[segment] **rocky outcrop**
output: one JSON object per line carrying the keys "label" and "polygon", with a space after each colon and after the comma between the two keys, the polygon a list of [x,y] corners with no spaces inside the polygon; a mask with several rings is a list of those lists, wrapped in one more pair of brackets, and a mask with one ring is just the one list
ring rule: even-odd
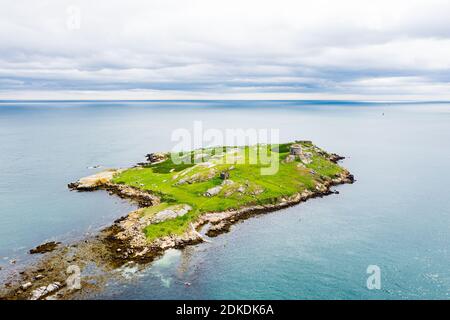
{"label": "rocky outcrop", "polygon": [[336,163],[341,160],[345,159],[345,157],[338,155],[334,153],[330,154],[328,158],[331,162]]}
{"label": "rocky outcrop", "polygon": [[21,291],[22,290],[25,291],[29,289],[31,286],[32,288],[32,284],[31,282],[27,282],[23,284],[20,286]]}
{"label": "rocky outcrop", "polygon": [[160,198],[148,191],[127,185],[113,183],[112,180],[115,175],[123,171],[123,169],[111,169],[81,179],[76,182],[68,184],[68,187],[73,190],[82,191],[90,191],[103,189],[122,198],[125,198],[136,202],[143,207],[155,205],[160,203]]}
{"label": "rocky outcrop", "polygon": [[59,290],[62,286],[60,282],[53,282],[46,286],[39,287],[39,288],[33,291],[30,300],[38,300],[42,299],[51,294],[54,293]]}
{"label": "rocky outcrop", "polygon": [[286,163],[290,163],[294,161],[295,161],[295,155],[290,154],[288,155],[287,155],[284,161]]}
{"label": "rocky outcrop", "polygon": [[181,204],[168,207],[150,216],[143,215],[141,211],[139,210],[134,211],[124,218],[116,222],[116,224],[119,230],[114,236],[119,240],[129,242],[129,245],[133,248],[142,248],[142,249],[148,245],[144,230],[148,225],[158,223],[185,215],[193,208],[186,204]]}
{"label": "rocky outcrop", "polygon": [[223,186],[221,185],[217,186],[211,188],[206,191],[204,195],[208,197],[211,197],[216,195],[219,194],[222,189]]}
{"label": "rocky outcrop", "polygon": [[[202,182],[210,180],[217,175],[217,170],[214,168],[208,168],[207,170],[203,170],[199,172],[196,172],[192,174],[189,174],[181,178],[175,185],[191,184],[199,182]],[[194,168],[196,167],[191,167]]]}
{"label": "rocky outcrop", "polygon": [[50,252],[56,249],[60,242],[51,241],[40,245],[35,248],[30,250],[29,253],[32,254],[45,253]]}
{"label": "rocky outcrop", "polygon": [[168,208],[158,212],[150,219],[150,223],[159,223],[165,221],[169,219],[174,219],[178,217],[182,216],[189,212],[193,208],[187,204],[183,204],[181,205],[172,206]]}
{"label": "rocky outcrop", "polygon": [[90,191],[98,189],[111,181],[115,175],[123,171],[123,169],[110,169],[95,174],[87,177],[82,178],[75,182],[68,184],[68,188],[81,191]]}
{"label": "rocky outcrop", "polygon": [[120,184],[116,184],[109,182],[101,187],[108,191],[112,194],[114,194],[122,198],[128,199],[136,202],[142,207],[146,207],[156,205],[160,203],[160,198],[148,191],[143,190],[138,188]]}
{"label": "rocky outcrop", "polygon": [[149,163],[152,164],[159,163],[164,161],[168,159],[168,154],[164,153],[160,153],[159,152],[155,153],[151,153],[146,155],[146,157]]}
{"label": "rocky outcrop", "polygon": [[312,163],[312,153],[308,152],[303,152],[299,157],[303,164],[304,163],[306,165]]}

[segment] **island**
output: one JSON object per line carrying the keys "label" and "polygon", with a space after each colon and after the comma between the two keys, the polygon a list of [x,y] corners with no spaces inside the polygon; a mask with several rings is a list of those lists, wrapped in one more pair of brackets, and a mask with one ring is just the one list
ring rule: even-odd
{"label": "island", "polygon": [[[123,259],[145,258],[165,249],[174,247],[178,248],[206,240],[198,231],[207,225],[206,236],[212,237],[229,230],[233,223],[255,214],[272,211],[296,204],[310,198],[329,194],[333,185],[354,182],[353,175],[336,163],[343,157],[328,153],[314,145],[309,141],[297,141],[293,143],[273,145],[262,145],[200,149],[184,153],[182,157],[188,160],[181,163],[175,163],[170,153],[154,153],[147,155],[148,161],[129,169],[108,170],[70,184],[70,188],[82,191],[105,189],[114,194],[137,201],[142,207],[116,223],[115,241]],[[261,174],[260,169],[269,166],[256,159],[262,150],[280,164],[274,174]]]}
{"label": "island", "polygon": [[[48,297],[61,298],[71,298],[76,291],[66,287],[65,280],[67,268],[74,264],[81,267],[94,263],[103,269],[102,275],[129,263],[144,265],[151,262],[169,248],[179,248],[208,241],[212,238],[229,231],[233,224],[255,215],[286,208],[315,197],[319,197],[339,192],[331,190],[334,185],[354,182],[354,176],[337,162],[345,158],[315,146],[311,141],[294,141],[293,143],[206,148],[180,153],[153,153],[147,155],[147,161],[125,169],[108,169],[69,184],[69,189],[84,192],[102,190],[137,203],[138,209],[117,220],[94,237],[75,244],[63,246],[50,253],[34,266],[22,272],[22,276],[10,283],[7,298],[43,299]],[[54,242],[49,246],[42,245],[37,248],[56,248]],[[91,288],[87,281],[82,288]]]}

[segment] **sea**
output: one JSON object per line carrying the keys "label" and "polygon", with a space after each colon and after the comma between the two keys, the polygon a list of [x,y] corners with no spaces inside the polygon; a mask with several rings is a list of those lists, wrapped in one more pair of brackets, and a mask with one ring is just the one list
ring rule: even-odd
{"label": "sea", "polygon": [[113,281],[89,298],[96,299],[449,299],[450,288],[450,103],[442,102],[280,101],[94,101],[0,101],[0,279],[16,269],[31,263],[37,258],[28,254],[28,250],[46,241],[74,242],[95,233],[135,208],[133,204],[101,191],[80,193],[68,190],[67,184],[80,178],[108,168],[128,167],[143,161],[147,153],[171,150],[176,145],[172,134],[180,129],[192,132],[199,122],[204,130],[278,130],[280,141],[311,140],[319,147],[346,157],[341,163],[356,177],[355,184],[336,187],[340,193],[311,200],[296,206],[251,218],[234,225],[229,232],[204,243],[179,250],[171,250],[144,269],[123,268],[124,280]]}

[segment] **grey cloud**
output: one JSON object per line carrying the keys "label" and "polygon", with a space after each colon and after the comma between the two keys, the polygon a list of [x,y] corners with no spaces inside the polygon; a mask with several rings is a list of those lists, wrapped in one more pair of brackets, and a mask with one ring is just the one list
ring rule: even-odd
{"label": "grey cloud", "polygon": [[67,7],[74,3],[67,1],[25,1],[12,3],[0,0],[0,5],[8,10],[0,12],[0,95],[7,92],[9,96],[22,91],[99,91],[118,92],[138,90],[173,92],[175,99],[189,92],[224,94],[239,92],[258,94],[267,93],[282,93],[353,94],[374,94],[387,97],[395,92],[407,96],[417,89],[428,87],[433,96],[445,94],[450,82],[450,22],[448,18],[450,4],[440,1],[383,1],[377,2],[343,1],[338,4],[334,1],[281,1],[276,3],[268,1],[227,1],[213,4],[209,1],[128,1],[74,1],[81,10],[81,29],[67,30]]}

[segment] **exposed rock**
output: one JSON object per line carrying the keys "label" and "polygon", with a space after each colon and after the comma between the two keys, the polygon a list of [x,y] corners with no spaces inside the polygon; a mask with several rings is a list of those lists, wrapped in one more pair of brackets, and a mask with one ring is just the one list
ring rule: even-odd
{"label": "exposed rock", "polygon": [[152,245],[164,250],[171,248],[181,248],[187,245],[200,243],[204,241],[198,233],[191,229],[190,229],[181,235],[172,235],[161,238],[156,239],[152,244]]}
{"label": "exposed rock", "polygon": [[155,216],[151,218],[151,222],[153,223],[157,223],[162,222],[169,219],[173,219],[184,215],[189,212],[192,208],[192,207],[186,204],[182,205],[178,205],[170,207],[155,214]]}
{"label": "exposed rock", "polygon": [[223,186],[221,185],[213,187],[209,189],[208,189],[204,195],[208,197],[211,197],[216,195],[222,190]]}
{"label": "exposed rock", "polygon": [[[204,194],[204,196],[210,197],[214,196],[218,194],[223,190],[224,186],[231,186],[235,184],[234,181],[227,179],[222,182],[221,185],[213,187],[207,190]],[[231,189],[226,192],[233,191],[230,193],[234,193],[232,192],[236,191]],[[226,193],[225,192],[225,196],[227,196],[230,194]]]}
{"label": "exposed rock", "polygon": [[284,161],[286,163],[290,163],[294,161],[295,159],[295,155],[290,154],[290,155],[287,156]]}
{"label": "exposed rock", "polygon": [[24,291],[25,291],[32,286],[32,283],[31,282],[27,282],[23,284],[19,287],[23,290]]}
{"label": "exposed rock", "polygon": [[158,163],[167,160],[168,157],[167,154],[163,153],[156,152],[158,153],[151,153],[146,155],[147,160],[152,164]]}
{"label": "exposed rock", "polygon": [[334,153],[333,153],[329,155],[329,160],[335,163],[336,163],[341,160],[345,159],[345,157],[338,155]]}
{"label": "exposed rock", "polygon": [[326,193],[328,189],[324,184],[322,184],[318,183],[315,187],[316,190],[322,193]]}
{"label": "exposed rock", "polygon": [[60,282],[54,282],[46,286],[44,286],[40,287],[32,292],[32,294],[30,300],[38,300],[46,297],[46,296],[51,294],[55,292],[61,288],[62,286]]}
{"label": "exposed rock", "polygon": [[312,153],[308,152],[303,152],[299,157],[302,162],[307,165],[308,163],[309,165],[312,161]]}
{"label": "exposed rock", "polygon": [[69,189],[74,189],[82,191],[89,191],[97,189],[102,186],[103,186],[109,182],[113,179],[114,175],[123,171],[122,169],[109,169],[87,177],[82,178],[76,182],[68,184]]}
{"label": "exposed rock", "polygon": [[251,194],[255,196],[260,194],[264,192],[264,188],[263,188],[259,186],[256,186],[252,189]]}
{"label": "exposed rock", "polygon": [[237,191],[240,193],[245,193],[246,189],[246,187],[242,185],[238,187]]}
{"label": "exposed rock", "polygon": [[160,198],[147,191],[126,185],[119,184],[107,183],[104,188],[112,193],[117,195],[122,198],[125,198],[133,200],[137,202],[142,206],[150,206],[155,205],[160,203]]}
{"label": "exposed rock", "polygon": [[227,179],[229,180],[226,180],[222,182],[222,186],[231,185],[233,185],[235,182],[231,180]]}
{"label": "exposed rock", "polygon": [[[197,172],[191,175],[186,175],[188,176],[184,177],[177,182],[176,185],[190,184],[198,182],[202,182],[207,181],[213,178],[217,173],[216,169],[212,168],[208,169],[210,170],[206,170],[199,172]],[[196,166],[195,167],[191,167],[191,168],[195,168]]]}
{"label": "exposed rock", "polygon": [[40,245],[35,248],[30,250],[29,252],[30,254],[45,253],[50,252],[56,249],[60,242],[51,241]]}
{"label": "exposed rock", "polygon": [[206,233],[207,236],[210,237],[214,237],[229,230],[231,226],[231,223],[228,222],[224,220],[220,222],[211,226]]}
{"label": "exposed rock", "polygon": [[301,155],[302,153],[302,146],[299,144],[292,144],[290,147],[290,155],[294,155],[294,157],[297,155]]}
{"label": "exposed rock", "polygon": [[229,171],[224,171],[220,173],[220,179],[224,180],[229,179],[230,175]]}

